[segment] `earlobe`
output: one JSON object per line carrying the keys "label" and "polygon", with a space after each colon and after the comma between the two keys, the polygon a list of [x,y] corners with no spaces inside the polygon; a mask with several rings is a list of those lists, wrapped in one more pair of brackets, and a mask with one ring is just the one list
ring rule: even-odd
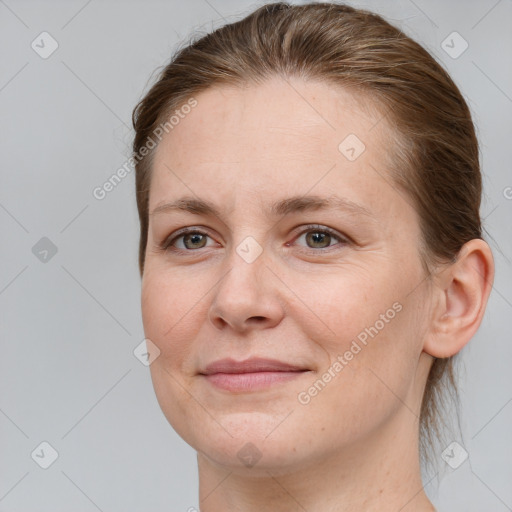
{"label": "earlobe", "polygon": [[487,243],[480,239],[473,239],[465,244],[461,249],[455,261],[441,271],[434,279],[434,291],[437,295],[437,304],[432,317],[429,332],[425,340],[424,351],[437,358],[444,358],[452,356],[459,352],[469,341],[474,335],[481,323],[492,287],[494,276],[494,263],[491,250]]}

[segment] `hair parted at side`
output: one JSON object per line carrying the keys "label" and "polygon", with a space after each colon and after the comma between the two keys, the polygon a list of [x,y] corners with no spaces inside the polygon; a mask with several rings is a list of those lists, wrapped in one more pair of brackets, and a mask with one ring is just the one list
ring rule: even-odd
{"label": "hair parted at side", "polygon": [[[215,85],[241,86],[261,83],[272,77],[298,77],[306,80],[323,81],[353,90],[366,97],[382,111],[395,133],[395,147],[391,149],[393,165],[389,172],[397,187],[405,192],[418,212],[422,234],[420,251],[427,274],[436,264],[453,261],[464,244],[473,238],[482,238],[479,210],[482,190],[478,144],[469,108],[457,87],[445,71],[424,48],[376,14],[344,5],[322,2],[296,5],[280,2],[263,5],[241,20],[221,27],[181,48],[161,72],[153,86],[135,108],[132,117],[135,132],[133,151],[136,162],[136,197],[140,222],[139,271],[143,275],[148,232],[149,194],[154,148],[141,154],[157,128],[165,123],[171,114],[192,97]],[[453,358],[434,359],[424,394],[420,419],[422,455],[428,459],[427,448],[438,434],[442,419],[440,413],[447,390],[456,396]]]}

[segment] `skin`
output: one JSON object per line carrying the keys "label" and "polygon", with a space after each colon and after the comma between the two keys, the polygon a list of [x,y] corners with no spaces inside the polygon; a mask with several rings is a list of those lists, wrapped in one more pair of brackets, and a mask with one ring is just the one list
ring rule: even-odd
{"label": "skin", "polygon": [[[215,87],[195,96],[199,104],[161,141],[155,153],[149,203],[150,220],[142,287],[142,311],[145,334],[161,352],[149,368],[157,398],[164,414],[177,433],[198,452],[201,510],[206,511],[421,511],[435,510],[423,491],[418,458],[418,425],[420,404],[432,358],[456,354],[473,335],[481,321],[493,277],[492,255],[486,243],[477,239],[466,244],[457,262],[426,275],[419,254],[420,231],[418,217],[409,197],[392,185],[388,171],[394,133],[369,100],[324,83],[277,79],[243,88]],[[280,360],[309,369],[295,378],[260,391],[232,392],[216,388],[199,373],[206,364],[228,356],[238,361],[257,356]],[[279,217],[271,213],[270,204],[294,196],[328,197],[335,194],[364,207],[369,215],[354,211],[326,209],[295,211]],[[402,308],[354,355],[306,405],[298,399],[348,351],[356,337],[383,317],[396,304]],[[156,207],[185,196],[213,202],[221,216],[177,210],[152,213]],[[337,148],[348,134],[356,134],[367,149],[352,162]],[[254,237],[263,252],[248,264],[236,250],[247,237]],[[161,246],[184,227],[195,228],[208,236],[177,238],[166,251]],[[253,466],[236,456],[243,447],[253,456]],[[330,228],[336,234],[318,243],[318,230]]]}

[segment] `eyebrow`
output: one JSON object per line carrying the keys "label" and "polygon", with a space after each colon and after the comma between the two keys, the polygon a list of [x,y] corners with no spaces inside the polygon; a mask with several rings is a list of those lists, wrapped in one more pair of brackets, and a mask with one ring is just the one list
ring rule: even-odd
{"label": "eyebrow", "polygon": [[[375,219],[375,215],[364,206],[347,199],[334,195],[327,197],[323,197],[311,195],[309,196],[296,196],[281,200],[271,205],[269,213],[274,217],[285,216],[294,213],[310,211],[334,209],[355,215],[360,215]],[[163,213],[168,213],[174,211],[185,211],[193,214],[202,215],[209,215],[217,217],[222,220],[223,218],[221,213],[214,204],[209,201],[193,197],[183,197],[171,202],[166,202],[155,207],[150,215],[152,216]]]}

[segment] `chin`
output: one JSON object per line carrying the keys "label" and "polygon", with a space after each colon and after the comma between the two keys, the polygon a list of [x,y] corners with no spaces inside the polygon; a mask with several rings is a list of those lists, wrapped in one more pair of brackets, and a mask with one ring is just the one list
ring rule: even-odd
{"label": "chin", "polygon": [[189,426],[185,430],[177,431],[183,439],[212,463],[222,466],[231,471],[241,472],[245,474],[249,471],[253,476],[268,476],[268,471],[273,474],[286,473],[293,467],[299,465],[307,455],[303,450],[306,445],[310,451],[314,447],[310,439],[301,439],[301,427],[292,420],[293,414],[281,424],[278,424],[286,415],[277,418],[273,415],[261,412],[246,412],[220,415],[217,419],[218,423],[211,418]]}

